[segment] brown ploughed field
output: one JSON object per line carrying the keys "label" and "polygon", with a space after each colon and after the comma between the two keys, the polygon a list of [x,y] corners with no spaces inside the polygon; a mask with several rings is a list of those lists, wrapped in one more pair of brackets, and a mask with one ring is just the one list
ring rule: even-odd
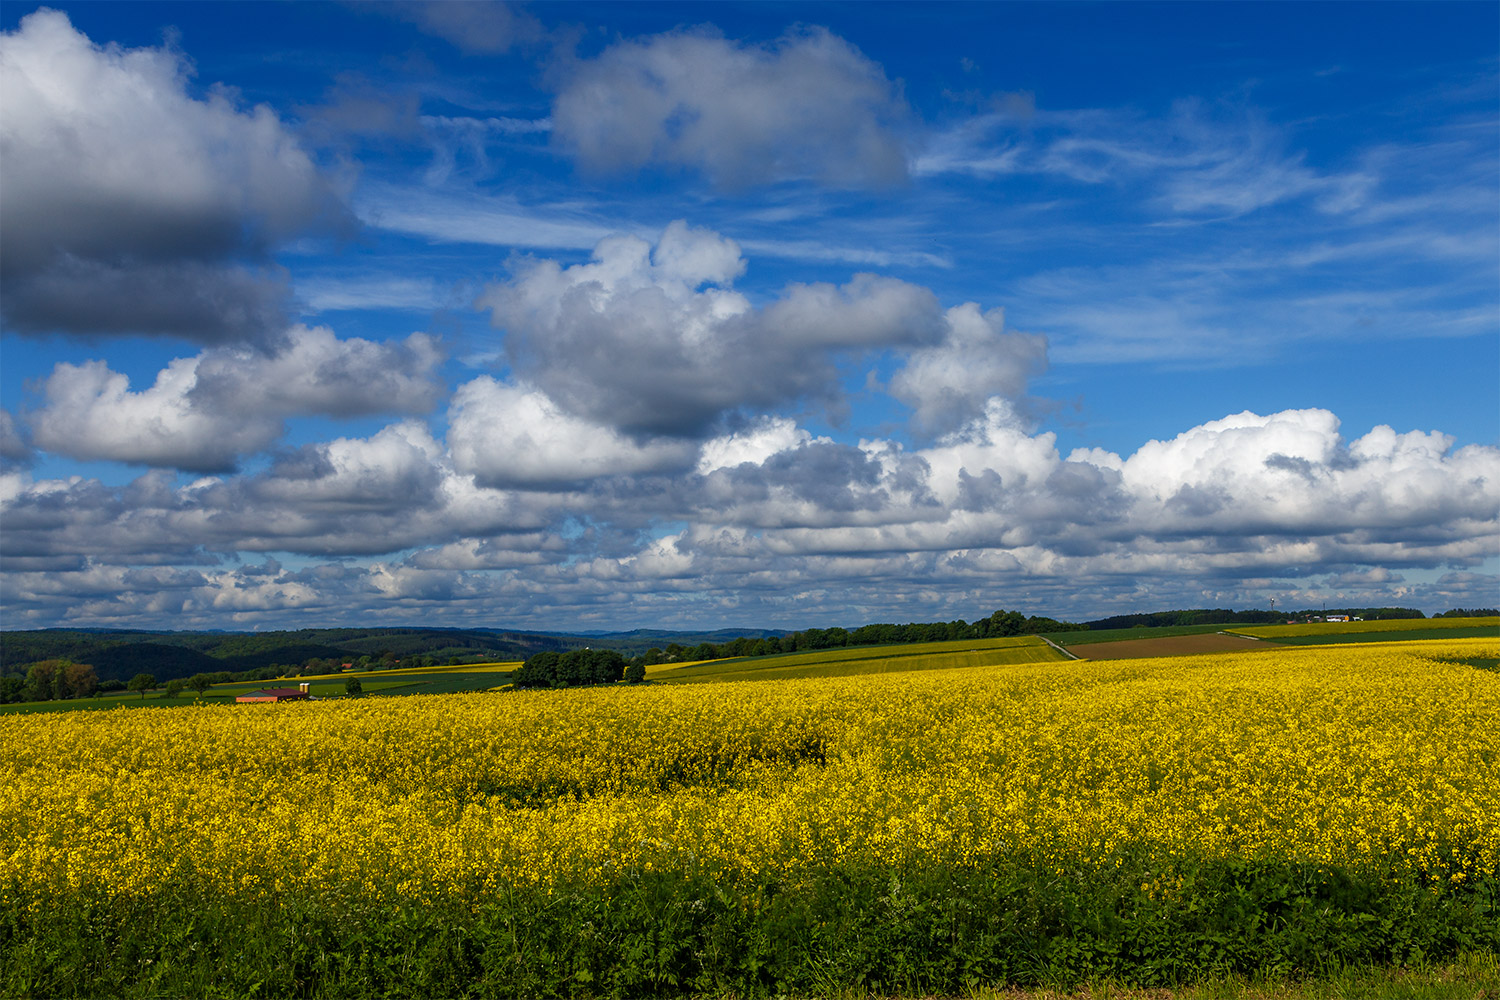
{"label": "brown ploughed field", "polygon": [[1098,660],[1170,656],[1269,648],[1270,644],[1265,641],[1220,633],[1199,634],[1149,638],[1099,643],[1079,644],[1068,649],[1081,659]]}

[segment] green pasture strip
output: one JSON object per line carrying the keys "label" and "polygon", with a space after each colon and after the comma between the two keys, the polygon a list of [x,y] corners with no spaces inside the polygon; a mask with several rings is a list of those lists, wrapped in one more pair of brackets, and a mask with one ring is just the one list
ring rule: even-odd
{"label": "green pasture strip", "polygon": [[1386,637],[1388,642],[1411,637],[1404,633],[1434,633],[1420,638],[1456,638],[1470,635],[1500,638],[1500,617],[1446,618],[1376,620],[1343,622],[1320,622],[1286,625],[1219,626],[1223,631],[1276,641],[1284,641],[1289,638],[1377,633],[1403,633]]}
{"label": "green pasture strip", "polygon": [[1021,647],[1045,647],[1045,643],[1037,636],[1002,637],[921,643],[850,647],[811,650],[760,657],[742,657],[657,666],[648,670],[648,677],[658,679],[673,671],[692,669],[694,676],[704,676],[731,666],[735,671],[757,669],[801,668],[813,664],[838,664],[856,661],[882,660],[924,655]]}
{"label": "green pasture strip", "polygon": [[1266,642],[1277,645],[1318,645],[1368,643],[1385,643],[1430,640],[1448,640],[1458,638],[1500,638],[1493,628],[1475,629],[1435,629],[1371,632],[1333,633],[1298,636],[1262,637]]}
{"label": "green pasture strip", "polygon": [[440,665],[425,667],[393,668],[381,670],[361,670],[356,668],[321,674],[302,674],[270,680],[247,682],[226,682],[222,687],[250,685],[254,688],[272,686],[283,686],[304,682],[336,681],[341,685],[343,680],[351,677],[359,679],[374,677],[427,675],[437,675],[453,673],[508,673],[520,668],[523,661],[517,660],[455,665]]}
{"label": "green pasture strip", "polygon": [[509,673],[490,671],[467,671],[451,668],[441,673],[388,674],[383,680],[392,682],[392,690],[381,690],[381,694],[441,694],[474,692],[487,690],[504,683]]}
{"label": "green pasture strip", "polygon": [[949,652],[835,659],[809,656],[800,660],[796,657],[777,657],[775,665],[761,665],[753,661],[732,661],[718,669],[700,667],[690,671],[668,672],[649,676],[649,680],[672,683],[794,679],[808,677],[834,677],[922,670],[955,669],[1025,663],[1063,661],[1065,656],[1039,640],[1034,643],[975,648],[972,643],[944,644],[969,647]]}
{"label": "green pasture strip", "polygon": [[425,667],[393,668],[382,670],[344,670],[330,675],[314,675],[311,679],[318,677],[355,677],[359,678],[390,675],[437,674],[458,672],[469,673],[507,673],[519,669],[523,661],[516,660],[454,665],[445,665]]}
{"label": "green pasture strip", "polygon": [[1181,626],[1147,627],[1044,633],[1044,637],[1064,647],[1097,643],[1203,634],[1231,630],[1235,626],[1220,624],[1202,624]]}
{"label": "green pasture strip", "polygon": [[410,671],[354,672],[305,678],[282,678],[260,681],[228,682],[214,685],[201,697],[188,688],[175,697],[167,697],[161,689],[149,692],[142,698],[139,692],[115,692],[90,698],[18,703],[0,705],[0,715],[112,710],[118,708],[163,708],[197,704],[235,704],[235,697],[266,689],[295,688],[302,683],[309,683],[309,693],[313,698],[330,699],[347,697],[344,680],[351,678],[360,680],[363,695],[447,694],[489,690],[503,683],[509,672],[496,670],[459,670],[450,668],[416,668]]}
{"label": "green pasture strip", "polygon": [[211,691],[234,688],[232,694],[243,694],[266,688],[294,687],[303,682],[310,682],[310,693],[315,697],[345,697],[345,681],[351,679],[360,680],[363,695],[380,694],[388,695],[417,693],[430,694],[458,693],[485,690],[500,684],[508,674],[495,671],[468,671],[450,667],[439,670],[420,668],[405,672],[393,671],[370,673],[352,672],[332,677],[324,681],[314,678],[302,680],[290,679],[263,682],[247,685],[239,683],[213,687]]}
{"label": "green pasture strip", "polygon": [[[117,704],[111,699],[106,704],[104,699],[76,699],[65,701],[33,702],[10,703],[0,706],[0,716],[75,711],[95,711],[116,708]],[[141,705],[136,707],[160,707],[159,701],[155,706]]]}
{"label": "green pasture strip", "polygon": [[[88,698],[17,703],[0,705],[0,715],[47,713],[82,711],[107,711],[119,708],[165,708],[191,704],[199,700],[193,692],[186,690],[174,698],[165,697],[163,690],[146,693],[144,700],[138,692],[119,692]],[[233,703],[233,698],[207,694],[201,700],[206,703]]]}
{"label": "green pasture strip", "polygon": [[434,693],[480,690],[502,683],[509,671],[477,670],[455,667],[438,668],[415,668],[407,671],[347,672],[340,674],[250,682],[234,682],[213,686],[210,690],[215,693],[242,694],[268,688],[296,687],[301,683],[310,683],[310,694],[316,697],[344,696],[346,680],[358,680],[366,694],[398,687],[418,685]]}
{"label": "green pasture strip", "polygon": [[1014,636],[983,639],[942,641],[938,642],[848,647],[801,651],[760,657],[739,657],[714,660],[702,660],[679,664],[663,664],[648,669],[648,676],[654,678],[678,670],[692,670],[695,676],[705,676],[712,672],[724,672],[728,667],[734,670],[799,668],[813,664],[830,664],[891,659],[930,654],[940,654],[964,651],[1045,645],[1035,636]]}

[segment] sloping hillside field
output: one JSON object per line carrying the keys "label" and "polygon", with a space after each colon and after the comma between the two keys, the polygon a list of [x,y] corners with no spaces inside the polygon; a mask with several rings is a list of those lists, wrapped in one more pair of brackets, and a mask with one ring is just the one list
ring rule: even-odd
{"label": "sloping hillside field", "polygon": [[1224,655],[983,665],[842,677],[241,706],[0,718],[0,995],[466,996],[966,994],[982,986],[1073,983],[1103,977],[1151,986],[1222,974],[1314,973],[1345,963],[1396,964],[1500,947],[1500,640],[1462,639],[1373,646],[1275,647]]}
{"label": "sloping hillside field", "polygon": [[1266,644],[1258,639],[1220,632],[1209,632],[1197,634],[1133,639],[1079,645],[1068,648],[1074,655],[1091,660],[1104,660],[1241,651],[1260,648]]}
{"label": "sloping hillside field", "polygon": [[841,676],[1058,661],[1068,658],[1038,636],[1014,636],[960,641],[830,649],[773,656],[659,665],[647,669],[647,677],[654,681],[687,682],[786,679]]}
{"label": "sloping hillside field", "polygon": [[1500,617],[1472,617],[1464,618],[1402,619],[1340,622],[1325,622],[1272,626],[1228,626],[1227,631],[1285,644],[1315,644],[1427,639],[1447,639],[1471,636],[1477,637],[1500,638]]}
{"label": "sloping hillside field", "polygon": [[1099,641],[1099,632],[1070,633],[1057,636],[1070,653],[1083,659],[1104,660],[1170,656],[1255,649],[1268,643],[1295,645],[1320,645],[1352,643],[1475,638],[1500,639],[1500,618],[1439,618],[1310,623],[1267,626],[1196,626],[1178,629],[1166,628],[1109,631],[1107,640]]}

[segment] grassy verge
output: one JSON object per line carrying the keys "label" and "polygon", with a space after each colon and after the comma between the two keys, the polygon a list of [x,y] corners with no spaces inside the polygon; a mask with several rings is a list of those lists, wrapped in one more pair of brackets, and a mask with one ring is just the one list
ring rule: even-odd
{"label": "grassy verge", "polygon": [[1236,977],[1208,981],[1176,989],[1136,989],[1110,981],[1091,983],[1077,989],[980,989],[969,995],[971,1000],[1351,1000],[1355,998],[1382,998],[1386,1000],[1494,1000],[1500,996],[1500,963],[1492,950],[1462,954],[1456,961],[1415,963],[1396,967],[1352,965],[1313,979],[1300,978]]}

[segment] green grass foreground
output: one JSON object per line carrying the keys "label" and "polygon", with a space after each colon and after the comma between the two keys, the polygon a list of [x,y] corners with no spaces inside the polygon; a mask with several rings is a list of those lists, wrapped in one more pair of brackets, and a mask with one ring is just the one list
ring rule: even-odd
{"label": "green grass foreground", "polygon": [[[1492,883],[1456,889],[1276,862],[1184,860],[1176,872],[1183,886],[1169,898],[1141,891],[1144,870],[1052,872],[1016,856],[978,867],[895,870],[853,866],[813,873],[795,883],[726,880],[709,871],[624,871],[606,885],[556,883],[531,889],[511,888],[461,904],[417,908],[395,900],[312,901],[304,897],[241,903],[179,891],[137,900],[58,899],[31,911],[6,906],[0,916],[0,994],[9,997],[538,997],[1013,996],[1016,989],[1118,996],[1127,991],[1197,988],[1186,996],[1468,996],[1437,980],[1412,993],[1338,993],[1352,983],[1400,983],[1396,968],[1426,969],[1462,958],[1466,967],[1492,979],[1500,939],[1500,894]],[[1272,982],[1301,993],[1246,993]]]}
{"label": "green grass foreground", "polygon": [[1208,981],[1177,989],[1136,989],[1106,980],[1086,985],[1079,989],[997,990],[981,989],[970,995],[971,1000],[1352,1000],[1356,998],[1379,998],[1383,1000],[1491,1000],[1500,995],[1500,962],[1494,952],[1474,952],[1451,962],[1423,962],[1401,967],[1350,966],[1314,980],[1259,976],[1250,978],[1236,977]]}

